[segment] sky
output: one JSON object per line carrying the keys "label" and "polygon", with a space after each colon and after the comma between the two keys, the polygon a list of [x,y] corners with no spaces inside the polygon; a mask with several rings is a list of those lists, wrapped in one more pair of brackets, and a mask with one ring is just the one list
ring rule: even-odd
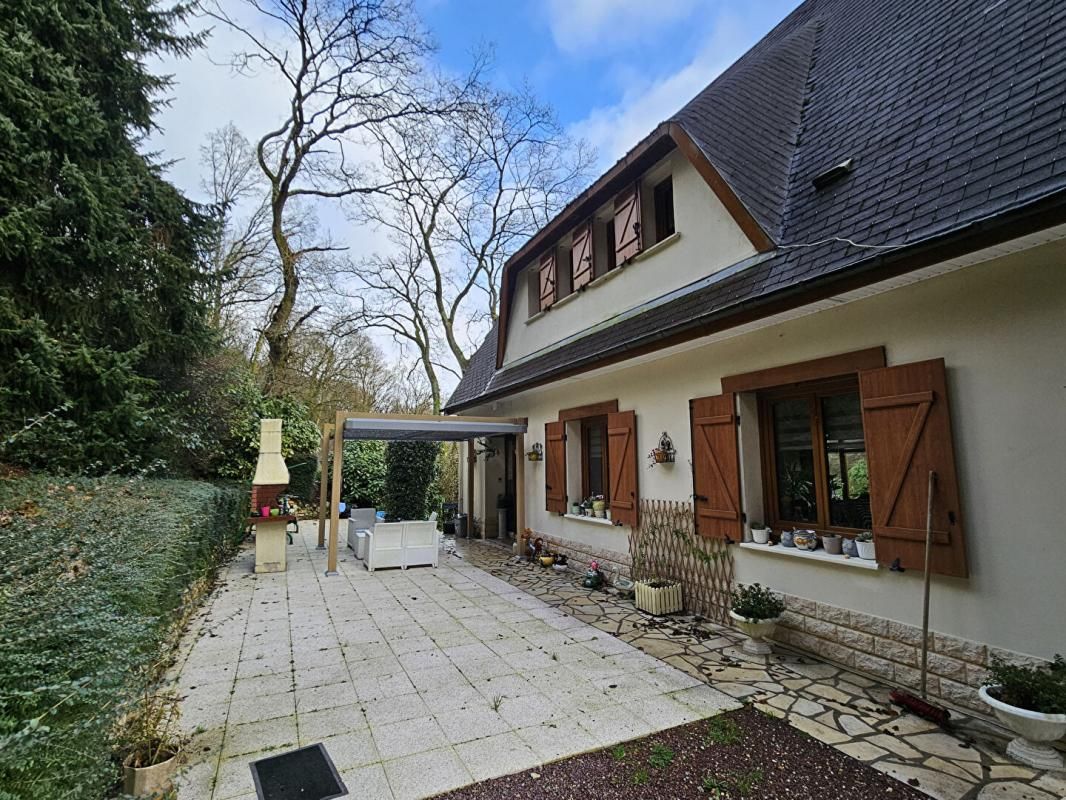
{"label": "sky", "polygon": [[[490,46],[494,54],[491,78],[503,87],[527,83],[541,99],[553,105],[565,129],[596,147],[599,171],[604,171],[664,119],[671,115],[797,6],[799,0],[413,0],[438,49],[431,57],[444,69],[462,74],[469,66],[475,52]],[[271,126],[285,102],[285,91],[262,77],[239,77],[223,62],[239,43],[234,33],[216,27],[204,47],[188,59],[163,61],[152,65],[157,71],[174,75],[170,103],[156,117],[160,129],[145,145],[168,163],[167,177],[194,199],[204,200],[199,150],[209,132],[232,122],[251,139]],[[351,224],[339,207],[320,210],[320,217],[336,239],[350,243],[353,255],[367,254],[388,246],[381,233]],[[193,20],[193,29],[208,27],[204,20]]]}

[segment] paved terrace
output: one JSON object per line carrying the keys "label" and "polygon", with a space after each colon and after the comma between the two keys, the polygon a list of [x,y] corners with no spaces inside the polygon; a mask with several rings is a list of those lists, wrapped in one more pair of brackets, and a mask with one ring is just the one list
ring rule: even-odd
{"label": "paved terrace", "polygon": [[347,549],[341,553],[339,577],[323,578],[325,553],[314,549],[314,524],[303,524],[289,555],[287,574],[252,576],[253,552],[248,548],[226,569],[221,584],[188,630],[174,674],[183,696],[183,724],[193,735],[188,768],[180,782],[181,797],[199,800],[249,800],[254,797],[248,762],[274,752],[323,741],[354,799],[420,797],[654,732],[748,702],[856,758],[944,800],[1055,800],[1066,797],[1066,773],[1043,773],[1008,761],[1001,730],[957,713],[953,736],[888,704],[888,688],[866,677],[785,650],[758,661],[740,652],[737,632],[694,618],[655,620],[608,594],[580,588],[579,577],[509,560],[510,553],[493,543],[459,540],[459,554],[441,557],[441,567],[367,572]]}
{"label": "paved terrace", "polygon": [[1011,761],[1003,754],[1007,740],[1002,729],[952,710],[952,736],[931,723],[900,710],[889,702],[890,688],[864,676],[778,647],[771,657],[752,657],[739,650],[744,637],[735,630],[691,617],[654,619],[608,593],[583,589],[574,573],[559,575],[538,565],[510,561],[510,552],[491,542],[459,540],[460,550],[466,559],[551,605],[650,654],[729,695],[789,721],[794,727],[940,800],[1066,800],[1066,773],[1041,772]]}
{"label": "paved terrace", "polygon": [[248,547],[226,568],[220,585],[187,632],[173,676],[182,695],[183,725],[192,735],[188,767],[179,781],[179,795],[190,800],[249,800],[255,796],[248,763],[269,754],[323,741],[352,797],[382,800],[423,797],[689,722],[741,704],[683,672],[456,556],[443,557],[440,567],[367,572],[348,550],[341,554],[338,577],[324,578],[326,552],[315,550],[316,525],[305,523],[290,550],[287,573],[253,576],[254,551]]}

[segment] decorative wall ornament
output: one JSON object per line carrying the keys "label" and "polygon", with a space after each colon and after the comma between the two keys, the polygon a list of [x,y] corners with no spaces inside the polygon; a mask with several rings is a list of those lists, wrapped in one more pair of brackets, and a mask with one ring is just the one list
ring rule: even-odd
{"label": "decorative wall ornament", "polygon": [[532,462],[543,461],[543,445],[539,442],[533,444],[530,450],[526,454],[528,460]]}
{"label": "decorative wall ornament", "polygon": [[671,464],[675,462],[676,456],[676,450],[671,438],[665,430],[661,436],[658,445],[649,453],[648,458],[650,462],[650,467],[660,464]]}

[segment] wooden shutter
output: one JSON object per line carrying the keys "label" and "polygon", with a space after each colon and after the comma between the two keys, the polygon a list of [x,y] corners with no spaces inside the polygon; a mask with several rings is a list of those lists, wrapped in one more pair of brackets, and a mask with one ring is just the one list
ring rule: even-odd
{"label": "wooden shutter", "polygon": [[593,245],[592,226],[591,222],[580,228],[573,234],[571,252],[572,284],[574,292],[591,282],[593,275]]}
{"label": "wooden shutter", "polygon": [[737,429],[733,392],[690,400],[691,434],[692,438],[695,527],[697,533],[705,537],[741,541],[743,532],[741,509],[740,480]]}
{"label": "wooden shutter", "polygon": [[554,251],[541,255],[539,272],[540,278],[540,309],[544,310],[551,307],[556,298],[556,259]]}
{"label": "wooden shutter", "polygon": [[616,264],[622,264],[642,250],[642,243],[640,217],[640,196],[639,185],[635,185],[617,196],[615,200],[615,210],[614,219]]}
{"label": "wooden shutter", "polygon": [[545,486],[546,508],[549,512],[566,513],[567,500],[566,487],[566,475],[565,422],[558,421],[545,423]]}
{"label": "wooden shutter", "polygon": [[637,480],[638,472],[638,460],[636,436],[636,422],[635,411],[609,412],[607,424],[608,446],[608,469],[609,503],[612,520],[615,524],[635,526],[638,524],[639,511],[638,506],[639,501]]}
{"label": "wooden shutter", "polygon": [[931,572],[966,578],[967,569],[943,358],[859,372],[867,453],[871,510],[878,562],[888,565],[898,557],[903,568],[923,569],[929,470],[936,472],[933,506]]}

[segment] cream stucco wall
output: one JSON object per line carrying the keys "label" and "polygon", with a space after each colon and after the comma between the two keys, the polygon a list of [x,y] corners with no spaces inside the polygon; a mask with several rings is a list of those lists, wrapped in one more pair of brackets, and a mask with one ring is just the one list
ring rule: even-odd
{"label": "cream stucco wall", "polygon": [[[614,367],[601,373],[536,390],[470,412],[529,418],[528,444],[544,440],[544,423],[557,417],[558,409],[617,398],[621,409],[637,410],[638,453],[647,453],[666,429],[679,449],[676,465],[639,469],[642,498],[686,499],[691,493],[688,399],[720,392],[722,376],[884,344],[890,365],[938,357],[946,359],[970,570],[969,580],[936,577],[933,582],[931,626],[939,631],[1046,658],[1066,648],[1066,517],[1062,510],[1066,488],[1066,246],[1055,244],[965,269],[760,330],[637,365]],[[784,592],[913,624],[921,620],[921,576],[819,564],[734,548],[737,581],[764,583]],[[552,515],[544,511],[543,463],[526,463],[527,525],[538,531],[620,551],[627,549],[627,529],[598,527]],[[745,447],[745,496],[750,498],[758,477],[751,448]],[[742,426],[755,416],[742,406]],[[762,517],[762,508],[747,508],[750,515]]]}
{"label": "cream stucco wall", "polygon": [[[509,321],[505,365],[652,299],[689,284],[755,254],[754,249],[702,178],[685,158],[675,151],[649,173],[657,179],[673,174],[675,228],[680,235],[674,243],[647,257],[624,266],[531,320],[529,316],[528,271],[523,272],[518,278]],[[650,202],[650,188],[643,191],[646,207]]]}

